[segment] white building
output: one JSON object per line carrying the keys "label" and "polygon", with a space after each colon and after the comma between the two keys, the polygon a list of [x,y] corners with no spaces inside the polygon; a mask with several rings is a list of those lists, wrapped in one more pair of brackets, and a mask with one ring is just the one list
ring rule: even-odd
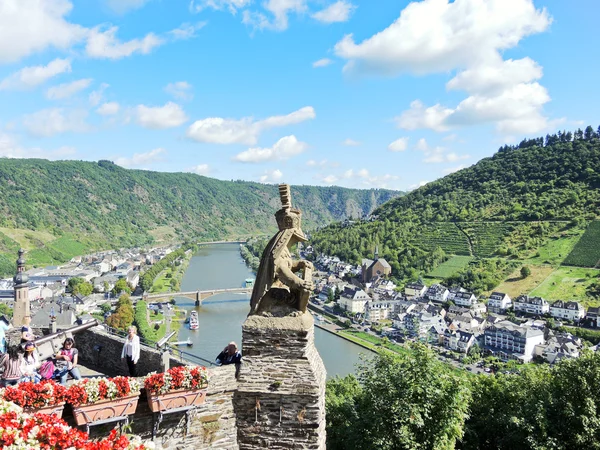
{"label": "white building", "polygon": [[407,297],[419,297],[424,295],[427,290],[427,286],[423,284],[418,282],[413,282],[415,283],[408,283],[405,287],[404,292]]}
{"label": "white building", "polygon": [[512,300],[507,294],[499,292],[492,292],[488,300],[487,307],[489,312],[495,313],[502,314],[508,309],[512,306]]}
{"label": "white building", "polygon": [[449,295],[449,290],[444,286],[440,284],[433,284],[426,291],[425,295],[428,299],[432,301],[441,303],[446,301]]}
{"label": "white building", "polygon": [[337,304],[343,309],[353,314],[364,313],[365,311],[365,305],[371,298],[361,289],[355,287],[347,286],[341,294]]}
{"label": "white building", "polygon": [[455,295],[453,300],[456,305],[461,306],[467,307],[469,308],[476,303],[477,303],[477,298],[473,293],[469,292],[460,292]]}
{"label": "white building", "polygon": [[444,334],[444,346],[452,350],[464,353],[468,353],[469,350],[476,340],[474,334],[462,331],[453,330],[447,329]]}
{"label": "white building", "polygon": [[515,299],[514,304],[514,308],[515,312],[519,312],[518,311],[530,314],[541,315],[549,312],[550,307],[547,301],[540,297],[530,297],[527,295],[520,295]]}
{"label": "white building", "polygon": [[532,359],[535,353],[535,347],[544,343],[544,334],[542,330],[520,326],[508,321],[500,321],[485,330],[485,346],[486,350],[491,351],[502,360],[506,361],[512,359],[528,362]]}
{"label": "white building", "polygon": [[561,319],[565,319],[570,321],[577,322],[585,317],[585,310],[583,306],[577,302],[573,301],[569,302],[558,300],[550,306],[550,313],[554,318]]}

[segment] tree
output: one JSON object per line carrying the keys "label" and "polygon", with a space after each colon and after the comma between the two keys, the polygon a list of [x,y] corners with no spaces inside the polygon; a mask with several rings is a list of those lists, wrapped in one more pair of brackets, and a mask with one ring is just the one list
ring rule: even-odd
{"label": "tree", "polygon": [[470,395],[466,381],[462,376],[456,374],[437,360],[433,352],[423,345],[413,344],[409,353],[401,355],[380,354],[360,367],[358,371],[358,385],[352,376],[341,380],[335,379],[327,385],[332,392],[326,398],[328,429],[327,449],[380,449],[384,450],[401,449],[451,449],[462,436],[464,423],[467,416]]}
{"label": "tree", "polygon": [[520,273],[522,277],[523,278],[527,278],[530,274],[531,276],[531,269],[527,266],[522,266],[521,270],[520,268]]}
{"label": "tree", "polygon": [[107,320],[107,324],[111,327],[125,331],[133,322],[134,318],[134,312],[132,303],[129,295],[125,293],[126,294],[122,294],[117,303],[115,313],[110,316]]}
{"label": "tree", "polygon": [[103,314],[105,314],[111,311],[112,309],[112,307],[110,303],[104,303],[100,305],[100,308]]}
{"label": "tree", "polygon": [[90,295],[93,291],[93,286],[91,283],[83,281],[75,286],[72,291],[73,295],[79,295],[84,297]]}
{"label": "tree", "polygon": [[119,295],[123,292],[130,294],[131,290],[125,278],[120,278],[115,284],[111,292],[115,295]]}

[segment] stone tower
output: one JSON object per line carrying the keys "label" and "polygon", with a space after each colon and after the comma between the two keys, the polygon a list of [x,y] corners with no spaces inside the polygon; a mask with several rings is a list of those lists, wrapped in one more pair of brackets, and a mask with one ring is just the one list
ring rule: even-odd
{"label": "stone tower", "polygon": [[25,322],[24,318],[30,316],[29,290],[28,281],[28,275],[24,273],[25,267],[25,261],[23,257],[24,251],[22,248],[18,251],[17,268],[17,272],[13,279],[14,283],[14,300],[13,327],[21,327]]}
{"label": "stone tower", "polygon": [[374,261],[378,261],[379,257],[378,244],[375,248],[374,255]]}

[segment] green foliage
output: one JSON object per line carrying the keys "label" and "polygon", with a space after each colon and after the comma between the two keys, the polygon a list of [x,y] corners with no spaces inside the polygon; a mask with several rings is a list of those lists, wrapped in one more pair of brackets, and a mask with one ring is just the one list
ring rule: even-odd
{"label": "green foliage", "polygon": [[409,353],[396,356],[387,353],[379,354],[358,369],[358,384],[352,376],[342,379],[335,379],[329,382],[326,401],[328,428],[327,449],[452,449],[462,436],[469,401],[469,391],[465,379],[455,374],[436,359],[432,351],[421,345],[415,344]]}
{"label": "green foliage", "polygon": [[260,264],[260,259],[265,248],[271,237],[265,236],[260,236],[248,239],[248,241],[240,246],[240,253],[242,257],[246,263],[253,271],[257,271]]}
{"label": "green foliage", "polygon": [[520,270],[520,275],[521,273],[522,278],[526,278],[531,275],[531,269],[527,266],[522,266]]}
{"label": "green foliage", "polygon": [[584,340],[589,342],[594,345],[599,344],[600,342],[600,330],[595,330],[587,328],[573,327],[559,327],[558,330],[562,332],[567,332],[572,334],[575,336],[579,337]]}
{"label": "green foliage", "polygon": [[130,298],[128,294],[122,294],[117,302],[116,308],[114,313],[107,319],[107,323],[110,327],[118,329],[124,331],[133,323],[134,317],[134,312],[132,303]]}
{"label": "green foliage", "polygon": [[9,307],[8,305],[4,303],[0,303],[0,315],[3,315],[9,318],[13,316],[13,308]]}
{"label": "green foliage", "polygon": [[147,302],[141,300],[136,303],[134,320],[137,327],[139,335],[147,341],[156,342],[164,336],[166,327],[164,321],[158,329],[155,329],[149,324],[147,319],[148,315],[148,311]]}
{"label": "green foliage", "polygon": [[91,283],[87,282],[82,278],[78,277],[75,277],[68,280],[68,285],[73,295],[78,295],[84,297],[90,295],[93,291],[93,286]]}
{"label": "green foliage", "polygon": [[100,305],[100,310],[101,310],[104,315],[112,310],[112,307],[110,303],[108,302]]}
{"label": "green foliage", "polygon": [[474,258],[467,256],[454,256],[437,266],[434,270],[427,274],[427,277],[436,278],[447,278],[453,275],[467,266]]}
{"label": "green foliage", "polygon": [[114,295],[118,295],[124,292],[128,294],[132,293],[131,292],[131,289],[128,284],[125,278],[120,278],[115,284],[111,292]]}
{"label": "green foliage", "polygon": [[600,260],[600,221],[592,221],[581,238],[564,261],[563,264],[568,265],[586,267],[595,267]]}
{"label": "green foliage", "polygon": [[[48,243],[38,242],[28,254],[28,264],[40,265],[65,262],[74,256],[86,253],[91,249],[141,246],[154,242],[152,231],[164,228],[172,229],[173,240],[181,241],[187,239],[217,240],[242,237],[276,230],[272,207],[280,202],[277,186],[239,181],[223,181],[186,173],[166,173],[124,169],[108,161],[91,162],[81,161],[50,161],[38,159],[14,159],[2,158],[0,162],[0,204],[3,214],[0,220],[0,227],[48,231],[57,238]],[[305,228],[312,228],[338,220],[369,215],[380,204],[400,194],[389,190],[356,190],[333,187],[292,186],[293,204],[303,210]],[[19,245],[10,239],[0,237],[0,253],[7,253],[11,262],[0,260],[0,271],[5,274],[14,274],[14,254]]]}
{"label": "green foliage", "polygon": [[179,249],[170,253],[163,258],[148,269],[140,278],[140,285],[144,291],[150,291],[154,282],[154,279],[168,266],[176,260],[184,256],[185,252],[184,248],[179,248]]}
{"label": "green foliage", "polygon": [[451,286],[458,285],[478,295],[485,291],[491,290],[510,273],[518,266],[518,263],[509,261],[502,259],[478,259],[470,262],[468,266],[445,280],[444,284]]}

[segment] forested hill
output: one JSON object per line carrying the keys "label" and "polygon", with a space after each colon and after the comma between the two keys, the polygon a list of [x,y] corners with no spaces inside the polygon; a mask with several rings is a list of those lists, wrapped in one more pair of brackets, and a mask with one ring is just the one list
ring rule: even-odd
{"label": "forested hill", "polygon": [[[51,161],[36,159],[0,159],[0,253],[12,252],[20,245],[29,246],[30,255],[28,260],[44,259],[35,252],[44,246],[49,253],[57,252],[54,259],[61,260],[61,254],[76,253],[83,248],[102,247],[117,247],[145,244],[157,239],[196,239],[213,240],[244,237],[259,233],[272,232],[276,227],[273,213],[281,206],[277,186],[238,181],[222,181],[188,173],[167,173],[125,169],[108,161],[91,162],[75,161]],[[292,186],[293,204],[303,210],[303,226],[307,229],[352,217],[366,216],[382,203],[401,193],[387,190],[357,190],[333,187]],[[75,248],[77,243],[82,243],[83,247]]]}
{"label": "forested hill", "polygon": [[517,146],[504,146],[492,157],[483,159],[473,166],[447,176],[380,207],[375,213],[391,220],[415,219],[428,221],[467,220],[540,220],[587,218],[595,217],[598,213],[600,202],[600,138],[591,126],[584,131],[568,132],[523,141]]}
{"label": "forested hill", "polygon": [[[531,266],[540,281],[549,275],[550,268],[566,265],[594,268],[600,265],[599,223],[590,221],[598,217],[600,209],[600,132],[588,126],[585,131],[565,132],[522,141],[518,146],[504,146],[493,156],[384,204],[375,210],[371,220],[358,222],[350,226],[331,224],[313,235],[313,244],[318,251],[356,263],[365,257],[372,257],[375,246],[392,267],[392,275],[399,282],[413,281],[422,276],[437,281],[460,284],[477,292],[489,290],[504,280],[515,279],[513,272],[518,264]],[[521,286],[513,282],[514,294],[529,293],[537,284],[523,282]],[[597,273],[591,271],[581,274],[587,280],[595,277]],[[558,297],[564,295],[575,296],[572,291],[550,293]],[[561,273],[559,280],[575,276]],[[585,238],[577,245],[585,229]],[[579,299],[588,295],[581,291]]]}

